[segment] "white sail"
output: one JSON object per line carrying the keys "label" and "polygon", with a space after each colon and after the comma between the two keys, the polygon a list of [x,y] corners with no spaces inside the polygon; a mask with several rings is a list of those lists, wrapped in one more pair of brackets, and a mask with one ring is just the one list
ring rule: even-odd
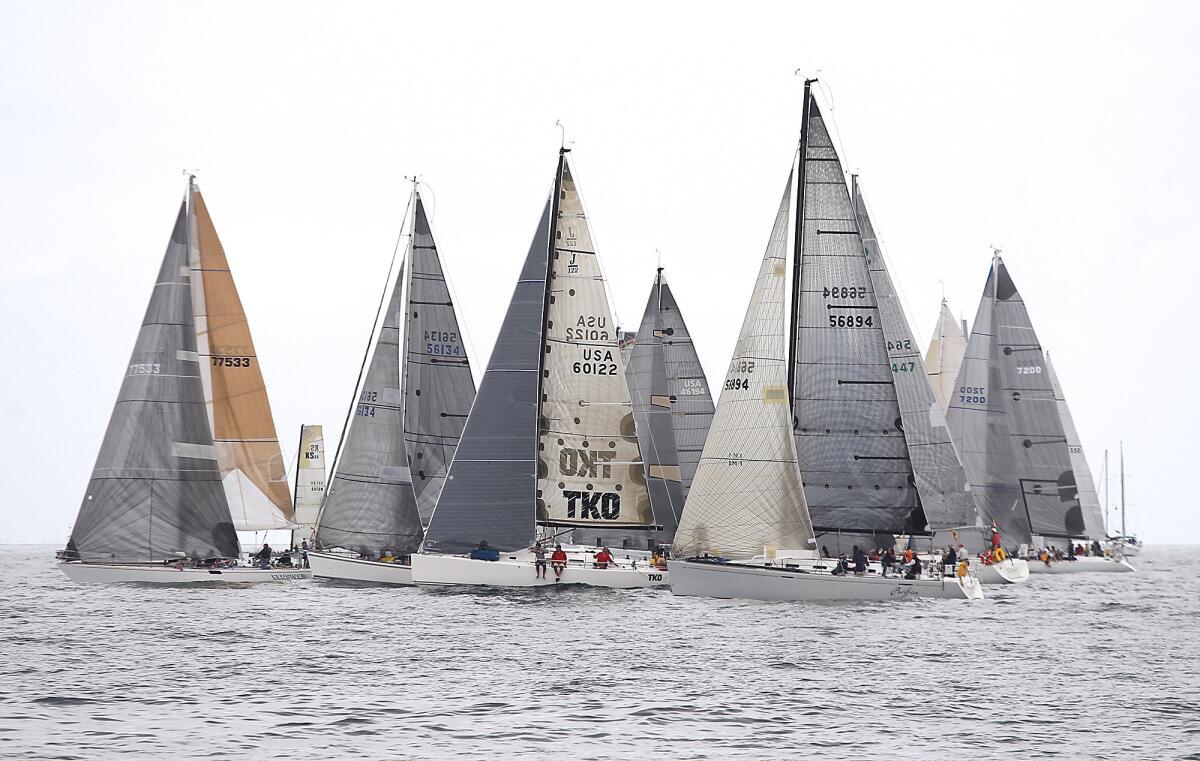
{"label": "white sail", "polygon": [[564,526],[645,526],[653,523],[617,332],[584,210],[567,161],[564,156],[557,220],[554,232],[544,328],[544,349],[538,471],[537,520],[545,524]]}
{"label": "white sail", "polygon": [[937,324],[925,357],[925,367],[941,410],[945,414],[953,397],[959,370],[963,361],[967,340],[959,322],[950,311],[947,303],[943,298]]}
{"label": "white sail", "polygon": [[815,544],[797,460],[787,388],[788,368],[785,309],[788,219],[793,181],[789,178],[754,289],[675,538],[676,556],[709,554],[733,558],[751,557],[774,549],[811,550]]}
{"label": "white sail", "polygon": [[293,518],[298,527],[292,534],[292,545],[298,545],[303,541],[312,542],[315,529],[325,491],[326,470],[323,428],[319,425],[303,425],[301,430],[296,473],[294,512]]}

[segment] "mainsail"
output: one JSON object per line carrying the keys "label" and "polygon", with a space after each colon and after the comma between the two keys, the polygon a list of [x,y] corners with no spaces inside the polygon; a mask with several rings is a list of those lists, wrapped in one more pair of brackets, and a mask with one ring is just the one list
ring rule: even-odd
{"label": "mainsail", "polygon": [[814,96],[806,86],[805,113],[801,142],[796,241],[797,276],[793,286],[793,373],[790,381],[797,454],[813,525],[818,532],[905,534],[924,533],[927,527],[912,468],[883,325],[853,205],[839,159]]}
{"label": "mainsail", "polygon": [[205,404],[196,339],[188,261],[189,208],[186,200],[179,212],[97,460],[68,545],[69,554],[86,562],[148,562],[183,556],[193,558],[238,557],[238,541],[225,494]]}
{"label": "mainsail", "polygon": [[1055,394],[1044,365],[1043,353],[1024,303],[999,255],[995,255],[970,336],[947,419],[960,456],[986,519],[995,520],[1007,540],[1024,544],[1034,537],[1083,537],[1086,532],[1065,436],[1055,403]]}
{"label": "mainsail", "polygon": [[326,481],[325,453],[322,425],[305,425],[301,427],[296,469],[294,513],[293,517],[298,528],[292,531],[292,546],[298,546],[303,541],[312,541],[325,491]]}
{"label": "mainsail", "polygon": [[659,267],[627,365],[626,376],[631,393],[639,443],[646,468],[647,487],[655,517],[663,527],[659,540],[670,544],[698,463],[714,412],[711,393],[689,332],[665,277]]}
{"label": "mainsail", "polygon": [[[919,499],[931,531],[979,526],[980,519],[963,467],[955,451],[943,411],[926,376],[921,356],[890,275],[856,178],[853,183],[854,203],[872,288],[876,302],[900,413],[901,426]],[[976,532],[962,539],[972,545],[980,544],[981,534]]]}
{"label": "mainsail", "polygon": [[653,526],[655,519],[647,492],[627,381],[607,293],[582,202],[564,153],[561,160],[557,221],[553,238],[545,322],[538,449],[537,516],[540,523],[556,526],[591,527]]}
{"label": "mainsail", "polygon": [[1076,479],[1079,501],[1082,509],[1087,538],[1097,540],[1104,540],[1108,538],[1104,513],[1095,486],[1095,481],[1085,456],[1081,441],[1062,387],[1047,351],[1045,355],[1045,368],[1053,387],[1060,419],[1066,436],[1070,461]]}
{"label": "mainsail", "polygon": [[942,299],[938,321],[924,360],[925,369],[941,409],[945,414],[955,394],[957,376],[963,359],[967,341],[965,330],[951,312],[945,299]]}
{"label": "mainsail", "polygon": [[418,511],[425,525],[430,519],[475,397],[475,386],[463,338],[421,197],[416,192],[413,222],[413,239],[409,254],[404,376],[404,436]]}
{"label": "mainsail", "polygon": [[292,527],[292,507],[285,467],[261,371],[248,324],[226,256],[198,187],[193,180],[190,186],[192,204],[189,237],[192,301],[206,406],[227,499],[238,530],[254,531]]}
{"label": "mainsail", "polygon": [[537,524],[582,527],[648,526],[653,521],[615,326],[583,208],[564,150],[560,154],[554,188],[531,247],[428,530],[426,546],[433,551],[450,553],[467,551],[483,539],[502,552],[527,547],[534,539]]}
{"label": "mainsail", "polygon": [[778,549],[811,550],[815,545],[792,434],[787,390],[788,364],[785,311],[788,218],[793,177],[789,176],[757,279],[674,542],[676,556],[709,554],[742,559]]}

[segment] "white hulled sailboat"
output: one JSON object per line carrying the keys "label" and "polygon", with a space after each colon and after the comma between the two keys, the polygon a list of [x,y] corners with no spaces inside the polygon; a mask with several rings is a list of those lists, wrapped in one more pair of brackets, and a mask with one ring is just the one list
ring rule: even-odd
{"label": "white hulled sailboat", "polygon": [[249,582],[306,579],[307,570],[279,567],[238,567],[239,543],[237,532],[293,528],[292,507],[283,461],[257,356],[228,262],[195,180],[191,177],[92,476],[60,567],[72,580],[84,582]]}

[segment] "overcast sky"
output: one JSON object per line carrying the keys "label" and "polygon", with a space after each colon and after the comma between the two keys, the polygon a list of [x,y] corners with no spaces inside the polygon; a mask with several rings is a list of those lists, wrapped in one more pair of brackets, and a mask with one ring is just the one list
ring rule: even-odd
{"label": "overcast sky", "polygon": [[337,440],[408,195],[405,174],[424,178],[439,246],[481,374],[553,177],[562,120],[621,324],[637,328],[659,251],[710,378],[720,379],[735,342],[799,131],[803,72],[820,75],[825,115],[837,132],[846,168],[859,175],[917,336],[928,342],[943,289],[954,310],[973,320],[994,245],[999,245],[1065,387],[1094,472],[1100,477],[1104,449],[1126,442],[1131,527],[1153,542],[1194,541],[1200,534],[1197,489],[1182,477],[1195,467],[1197,349],[1195,207],[1200,195],[1197,16],[1195,4],[1006,3],[986,12],[973,3],[379,3],[57,3],[0,1],[0,417],[9,442],[0,541],[64,543],[86,486],[184,189],[182,168],[196,170],[245,304],[286,457],[291,461],[301,423],[320,423]]}

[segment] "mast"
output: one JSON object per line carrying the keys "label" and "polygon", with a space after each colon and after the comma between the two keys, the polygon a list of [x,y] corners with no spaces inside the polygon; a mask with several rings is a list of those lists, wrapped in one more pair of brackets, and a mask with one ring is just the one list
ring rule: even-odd
{"label": "mast", "polygon": [[804,88],[798,170],[797,174],[795,218],[794,231],[792,299],[790,327],[787,335],[788,349],[788,393],[791,398],[792,416],[795,417],[795,390],[796,346],[799,323],[799,310],[797,306],[799,302],[801,283],[801,264],[803,252],[803,219],[805,199],[806,171],[806,160],[808,141],[811,94],[811,85],[818,80],[814,78],[805,80]]}
{"label": "mast", "polygon": [[543,426],[543,412],[546,348],[545,344],[547,336],[554,258],[557,245],[559,206],[562,193],[562,184],[565,160],[565,155],[571,150],[561,146],[551,200],[544,288],[540,335],[539,343],[541,347],[539,353],[537,379],[536,416],[537,426],[535,435],[540,437]]}
{"label": "mast", "polygon": [[1121,531],[1122,537],[1127,536],[1126,522],[1125,497],[1125,478],[1123,454],[1123,442],[1120,442],[1120,493],[1121,515]]}
{"label": "mast", "polygon": [[1108,450],[1104,449],[1104,491],[1105,499],[1104,503],[1106,520],[1108,520],[1110,513],[1109,485],[1110,477]]}

